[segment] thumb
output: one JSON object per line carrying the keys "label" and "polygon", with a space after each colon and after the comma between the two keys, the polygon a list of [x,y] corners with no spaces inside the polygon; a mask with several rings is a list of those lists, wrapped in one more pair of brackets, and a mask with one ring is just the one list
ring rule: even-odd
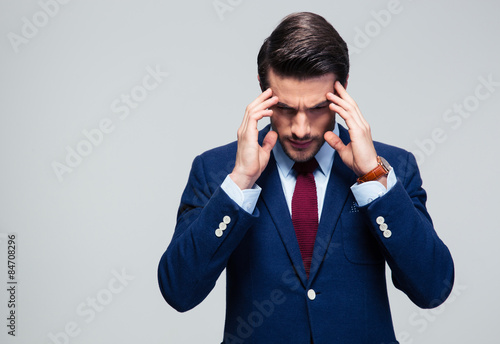
{"label": "thumb", "polygon": [[324,134],[324,138],[327,143],[333,148],[334,148],[341,156],[343,151],[344,151],[346,147],[340,138],[336,134],[331,131],[329,131]]}
{"label": "thumb", "polygon": [[273,131],[269,131],[266,135],[263,141],[262,146],[263,150],[267,153],[270,153],[271,149],[272,150],[275,145],[277,141],[278,135],[277,133]]}

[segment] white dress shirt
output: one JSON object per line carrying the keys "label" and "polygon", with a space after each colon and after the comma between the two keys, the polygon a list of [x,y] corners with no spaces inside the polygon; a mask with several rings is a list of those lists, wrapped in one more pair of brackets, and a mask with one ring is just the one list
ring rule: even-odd
{"label": "white dress shirt", "polygon": [[[321,218],[321,214],[327,186],[335,156],[335,151],[326,141],[315,156],[319,166],[313,173],[315,180],[317,190],[318,204],[318,218]],[[286,155],[279,141],[274,145],[273,152],[276,162],[283,190],[288,207],[291,215],[291,206],[293,194],[296,182],[296,173],[292,168],[295,162]],[[384,185],[377,181],[371,181],[351,186],[351,190],[359,206],[363,206],[382,196],[395,185],[397,180],[394,171],[391,169],[388,176],[386,189]],[[221,186],[228,196],[247,212],[253,213],[262,189],[256,184],[250,189],[241,190],[232,180],[228,175]],[[337,135],[339,135],[339,130],[337,122],[333,131]]]}

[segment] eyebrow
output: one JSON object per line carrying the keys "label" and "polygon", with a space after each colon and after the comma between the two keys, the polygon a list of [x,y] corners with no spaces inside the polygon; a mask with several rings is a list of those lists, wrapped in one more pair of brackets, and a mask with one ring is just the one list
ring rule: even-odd
{"label": "eyebrow", "polygon": [[[307,109],[309,109],[320,108],[326,106],[328,106],[330,102],[329,100],[325,100],[321,102]],[[297,110],[297,109],[284,103],[280,102],[279,101],[276,105],[279,107],[285,108],[286,109],[290,109]]]}

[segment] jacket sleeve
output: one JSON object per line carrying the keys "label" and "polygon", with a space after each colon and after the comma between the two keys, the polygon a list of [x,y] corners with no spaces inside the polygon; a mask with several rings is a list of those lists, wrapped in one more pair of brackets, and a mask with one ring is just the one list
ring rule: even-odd
{"label": "jacket sleeve", "polygon": [[434,308],[444,302],[450,293],[454,282],[454,264],[449,250],[438,236],[425,206],[427,196],[425,191],[422,187],[422,182],[414,156],[408,152],[406,158],[401,159],[395,174],[400,178],[394,187],[381,197],[361,209],[367,216],[370,229],[375,236],[392,272],[394,286],[402,291],[418,306],[422,308]]}
{"label": "jacket sleeve", "polygon": [[220,187],[220,179],[212,173],[207,173],[204,165],[203,156],[198,156],[193,163],[188,182],[181,199],[174,235],[167,249],[161,258],[158,269],[158,277],[160,289],[165,300],[175,309],[182,312],[191,309],[203,301],[215,285],[216,281],[226,266],[230,256],[241,241],[259,214],[257,208],[252,215],[240,208]]}

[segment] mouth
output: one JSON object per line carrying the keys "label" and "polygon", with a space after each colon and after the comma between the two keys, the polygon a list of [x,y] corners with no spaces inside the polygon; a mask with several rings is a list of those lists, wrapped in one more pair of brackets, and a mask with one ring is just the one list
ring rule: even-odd
{"label": "mouth", "polygon": [[312,144],[313,140],[303,141],[299,141],[289,140],[289,141],[293,148],[301,150],[306,149]]}

